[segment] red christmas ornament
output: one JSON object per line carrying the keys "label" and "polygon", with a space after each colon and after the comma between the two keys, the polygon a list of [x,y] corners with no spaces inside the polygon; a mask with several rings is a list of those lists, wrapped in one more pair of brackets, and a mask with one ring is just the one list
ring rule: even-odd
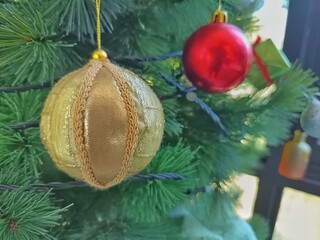
{"label": "red christmas ornament", "polygon": [[214,22],[202,27],[192,34],[190,38],[186,42],[183,53],[183,63],[186,75],[191,82],[198,88],[207,92],[214,92],[219,93],[228,91],[243,82],[251,67],[253,59],[253,51],[252,46],[243,33],[239,28],[233,25],[225,23],[214,23]]}

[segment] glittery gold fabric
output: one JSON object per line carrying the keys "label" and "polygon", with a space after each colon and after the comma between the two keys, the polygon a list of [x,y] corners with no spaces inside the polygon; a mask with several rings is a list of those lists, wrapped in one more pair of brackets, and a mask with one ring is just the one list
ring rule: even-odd
{"label": "glittery gold fabric", "polygon": [[50,93],[45,103],[41,118],[41,138],[50,155],[58,167],[67,174],[77,179],[85,181],[94,187],[104,189],[115,185],[132,175],[144,169],[155,155],[161,143],[164,126],[164,119],[162,107],[157,97],[146,83],[133,73],[111,63],[107,60],[103,62],[92,59],[86,66],[67,75],[56,84]]}

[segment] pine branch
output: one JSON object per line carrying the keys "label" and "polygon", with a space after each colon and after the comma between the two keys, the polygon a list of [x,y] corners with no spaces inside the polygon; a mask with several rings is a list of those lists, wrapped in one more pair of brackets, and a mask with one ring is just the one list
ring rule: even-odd
{"label": "pine branch", "polygon": [[[50,5],[45,11],[46,14],[55,17],[55,22],[57,22],[62,29],[68,34],[72,34],[77,36],[78,40],[83,40],[89,35],[92,42],[95,36],[96,30],[96,14],[95,1],[81,0],[55,1],[47,0],[47,5]],[[106,0],[101,2],[101,32],[107,32],[105,31],[112,32],[113,30],[113,22],[118,16],[126,11],[132,7],[132,3],[125,0],[120,0],[114,1],[110,0]]]}
{"label": "pine branch", "polygon": [[146,222],[133,222],[124,221],[124,219],[104,218],[97,222],[85,222],[84,226],[79,229],[75,229],[72,233],[67,234],[63,239],[68,239],[89,240],[93,239],[100,240],[140,240],[159,240],[170,239],[181,240],[181,235],[180,230],[179,221],[162,221],[154,223]]}
{"label": "pine branch", "polygon": [[5,126],[0,128],[1,133],[0,136],[0,168],[4,168],[9,165],[13,165],[17,168],[21,168],[25,171],[22,175],[29,175],[35,177],[39,177],[39,167],[42,163],[42,156],[45,152],[42,144],[39,138],[39,132],[35,129],[26,129],[23,131],[15,131]]}
{"label": "pine branch", "polygon": [[[37,84],[28,84],[19,86],[7,87],[0,87],[0,93],[15,93],[29,91],[33,90],[46,89],[51,87],[52,86],[52,81],[50,81],[49,82],[45,82]],[[58,80],[54,80],[53,82],[55,82]]]}
{"label": "pine branch", "polygon": [[[26,189],[30,190],[39,191],[47,191],[51,189],[56,190],[65,190],[77,188],[90,187],[87,183],[79,181],[75,181],[71,182],[56,182],[44,183],[30,184],[26,186]],[[182,180],[185,178],[180,175],[175,173],[153,173],[149,174],[138,174],[131,177],[127,180],[131,181],[162,180],[171,180],[175,181]],[[12,190],[17,189],[21,187],[20,185],[10,184],[0,184],[0,189],[3,190]]]}
{"label": "pine branch", "polygon": [[32,239],[36,240],[49,239],[55,239],[49,232],[52,227],[59,225],[58,221],[60,220],[62,211],[63,212],[67,209],[65,208],[61,209],[52,205],[50,195],[50,193],[41,192],[27,191],[23,186],[12,191],[2,191],[0,194],[0,233],[1,239]]}
{"label": "pine branch", "polygon": [[[270,146],[276,146],[290,136],[290,130],[293,123],[299,116],[306,105],[308,100],[305,95],[312,96],[318,90],[314,87],[314,83],[319,79],[310,71],[304,71],[296,63],[289,71],[278,80],[276,90],[269,96],[267,102],[263,95],[263,91],[252,98],[249,103],[251,108],[259,109],[262,111],[258,111],[247,114],[247,121],[250,123],[247,127],[247,132],[251,135],[256,135],[259,128],[259,134],[264,136]],[[272,128],[270,125],[272,122]]]}
{"label": "pine branch", "polygon": [[75,62],[77,63],[79,58],[72,48],[75,44],[66,42],[61,40],[62,36],[57,30],[58,26],[51,18],[56,15],[47,16],[44,10],[47,6],[44,1],[18,1],[14,3],[0,3],[0,22],[5,24],[0,25],[0,35],[2,39],[0,42],[0,57],[1,79],[5,84],[15,85],[27,82],[43,82],[44,79],[51,81],[58,76],[64,73],[70,66],[74,66]]}
{"label": "pine branch", "polygon": [[[172,58],[181,57],[182,53],[181,51],[175,51],[177,52],[173,52],[161,55],[147,56],[129,56],[131,57],[126,56],[122,57],[110,57],[111,60],[120,63],[125,63],[129,64],[133,62],[135,63],[138,62],[162,61]],[[41,83],[33,84],[29,84],[18,86],[16,86],[0,87],[0,93],[15,93],[29,91],[33,90],[46,89],[52,87],[53,83],[58,81],[58,79],[56,79],[57,80],[43,82]]]}
{"label": "pine branch", "polygon": [[[203,110],[205,112],[210,116],[215,123],[219,126],[223,133],[227,136],[229,135],[226,129],[219,116],[204,102],[199,98],[195,96],[194,100]],[[161,74],[164,79],[170,84],[171,84],[177,88],[177,90],[181,92],[186,94],[193,90],[195,88],[187,88],[178,83],[178,81],[173,77],[166,74]]]}
{"label": "pine branch", "polygon": [[182,51],[176,51],[165,54],[150,56],[139,56],[121,57],[114,57],[113,60],[121,62],[143,62],[158,61],[162,61],[173,58],[177,58],[182,56]]}
{"label": "pine branch", "polygon": [[263,218],[262,216],[255,214],[249,221],[250,224],[255,232],[257,239],[258,240],[266,240],[270,237],[269,224],[268,220]]}
{"label": "pine branch", "polygon": [[[183,180],[177,181],[158,180],[150,181],[128,182],[120,185],[122,194],[123,194],[122,199],[125,216],[130,219],[153,222],[159,220],[166,215],[167,211],[182,202],[186,200],[188,189],[194,189],[196,186],[196,181],[194,180],[196,167],[198,162],[194,160],[196,152],[184,146],[180,140],[175,146],[168,146],[161,148],[145,170],[146,173],[171,171],[183,176]],[[145,209],[144,211],[140,211],[141,208]]]}
{"label": "pine branch", "polygon": [[24,130],[30,128],[37,128],[39,127],[39,123],[37,122],[20,122],[20,123],[8,125],[10,126],[7,126],[13,130],[19,131],[20,130]]}
{"label": "pine branch", "polygon": [[159,99],[163,101],[168,100],[179,98],[183,96],[181,93],[177,92],[173,92],[173,93],[165,95],[159,97]]}

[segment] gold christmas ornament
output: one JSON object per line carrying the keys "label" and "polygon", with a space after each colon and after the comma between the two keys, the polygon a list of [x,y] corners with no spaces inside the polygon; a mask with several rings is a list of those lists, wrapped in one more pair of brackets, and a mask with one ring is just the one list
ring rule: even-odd
{"label": "gold christmas ornament", "polygon": [[53,160],[60,169],[74,178],[85,181],[93,187],[104,189],[115,185],[144,169],[155,155],[161,143],[164,127],[164,117],[162,107],[157,97],[148,85],[136,75],[130,71],[113,64],[107,59],[105,53],[95,52],[91,61],[84,67],[69,74],[60,80],[54,87],[46,100],[42,114],[40,127],[42,140]]}

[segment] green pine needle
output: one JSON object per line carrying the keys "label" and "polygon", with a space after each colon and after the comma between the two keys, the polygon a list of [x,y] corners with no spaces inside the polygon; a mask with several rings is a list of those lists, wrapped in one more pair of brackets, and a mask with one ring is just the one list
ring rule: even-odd
{"label": "green pine needle", "polygon": [[[96,10],[95,1],[91,0],[80,0],[58,1],[47,0],[50,7],[47,11],[48,14],[52,16],[56,16],[56,20],[57,20],[59,24],[67,34],[71,33],[77,36],[79,40],[84,40],[87,36],[91,37],[92,42],[95,37],[96,31]],[[131,1],[123,0],[111,1],[113,0],[107,0],[105,1],[101,1],[101,29],[103,33],[106,30],[110,32],[113,30],[113,26],[112,22],[116,19],[118,15],[124,13],[131,5]]]}
{"label": "green pine needle", "polygon": [[116,240],[120,239],[133,240],[151,240],[149,239],[155,240],[174,239],[178,239],[179,234],[178,234],[180,229],[178,225],[171,224],[168,222],[163,222],[151,223],[128,223],[124,229],[124,233],[106,233],[99,236],[97,240]]}
{"label": "green pine needle", "polygon": [[152,62],[144,64],[144,68],[141,74],[143,78],[153,89],[158,96],[163,97],[170,95],[173,95],[169,98],[161,101],[163,107],[165,119],[165,134],[171,137],[174,136],[180,136],[183,130],[183,126],[179,120],[178,115],[180,111],[180,106],[178,102],[178,97],[173,94],[176,94],[176,89],[172,86],[166,83],[163,78],[159,74],[159,72],[168,72],[173,73],[181,71],[181,60],[176,58],[160,62]]}
{"label": "green pine needle", "polygon": [[0,233],[1,239],[5,240],[28,239],[38,240],[47,239],[54,239],[54,237],[50,235],[50,229],[58,225],[61,217],[61,213],[67,209],[61,209],[52,205],[49,193],[45,193],[29,191],[22,187],[18,189],[10,191],[4,191],[0,193]]}
{"label": "green pine needle", "polygon": [[0,117],[0,122],[9,124],[10,123],[15,123],[33,121],[39,121],[40,115],[45,98],[47,94],[47,91],[30,91],[28,92],[20,93],[0,94],[0,104],[1,108]]}
{"label": "green pine needle", "polygon": [[258,97],[259,98],[253,97],[248,104],[251,106],[253,111],[248,113],[246,121],[247,123],[248,133],[256,136],[259,128],[259,135],[265,137],[270,146],[275,146],[287,139],[290,135],[290,129],[293,123],[298,117],[308,102],[308,98],[306,96],[314,94],[317,89],[312,85],[319,79],[310,71],[305,71],[295,64],[290,71],[284,75],[277,81],[276,90],[267,101],[257,93]]}
{"label": "green pine needle", "polygon": [[43,147],[39,138],[39,133],[38,129],[30,129],[23,131],[17,132],[3,125],[0,129],[0,168],[13,164],[18,168],[24,169],[25,174],[31,174],[36,177],[39,177],[39,167],[42,163],[41,157],[44,152]]}
{"label": "green pine needle", "polygon": [[178,136],[182,133],[183,127],[183,126],[177,119],[178,112],[179,110],[179,105],[175,99],[171,100],[163,101],[162,104],[164,110],[165,120],[165,131],[166,135],[171,136]]}
{"label": "green pine needle", "polygon": [[252,138],[247,140],[246,144],[239,143],[235,143],[231,141],[218,141],[210,143],[208,142],[202,142],[200,143],[202,146],[198,153],[198,157],[200,161],[198,168],[198,174],[201,180],[200,185],[207,184],[212,181],[217,181],[217,182],[229,180],[231,175],[237,172],[241,172],[252,173],[254,169],[260,166],[260,159],[267,154],[266,141],[260,143],[260,139],[256,138]]}
{"label": "green pine needle", "polygon": [[[267,146],[274,146],[279,144],[290,136],[290,130],[292,125],[306,105],[308,100],[306,96],[314,94],[316,90],[312,84],[318,80],[311,71],[303,71],[299,66],[295,65],[287,73],[275,81],[275,86],[261,90],[257,90],[250,96],[245,95],[243,96],[235,97],[225,94],[203,94],[199,93],[199,95],[221,118],[226,127],[230,133],[231,139],[223,136],[217,127],[208,116],[198,117],[204,112],[198,107],[193,107],[186,101],[182,103],[180,114],[187,131],[184,131],[184,138],[188,140],[191,146],[201,146],[201,150],[199,154],[200,163],[198,172],[201,177],[201,183],[205,184],[213,180],[218,181],[223,181],[236,171],[243,172],[251,172],[259,166],[260,159],[268,153]],[[264,78],[259,80],[263,82]]]}
{"label": "green pine needle", "polygon": [[269,224],[267,220],[261,216],[256,214],[250,219],[250,221],[249,222],[255,232],[257,239],[258,240],[264,240],[268,239],[269,235],[270,235],[269,228]]}
{"label": "green pine needle", "polygon": [[128,182],[122,185],[123,199],[123,208],[124,216],[136,221],[149,222],[157,221],[166,215],[167,211],[189,198],[186,194],[187,190],[195,186],[194,174],[196,165],[193,161],[196,153],[190,150],[192,149],[185,147],[180,141],[176,146],[172,147],[171,146],[163,147],[154,158],[144,172],[147,173],[178,173],[186,179],[180,180],[150,180],[142,182]]}
{"label": "green pine needle", "polygon": [[34,181],[36,179],[31,175],[26,173],[23,168],[20,168],[15,165],[15,164],[11,164],[0,168],[0,182],[1,184],[12,185],[16,185],[20,186],[27,185]]}
{"label": "green pine needle", "polygon": [[[228,186],[224,186],[224,188],[214,190],[213,192],[207,193],[202,193],[197,196],[194,200],[192,204],[188,205],[187,208],[193,215],[197,219],[201,222],[208,228],[213,230],[222,227],[227,226],[231,220],[235,217],[233,210],[234,206],[234,202],[237,198],[238,194],[237,190],[233,189],[228,189]],[[198,206],[202,206],[201,208]]]}
{"label": "green pine needle", "polygon": [[1,38],[0,45],[0,67],[1,71],[0,78],[0,83],[7,85],[15,85],[28,82],[43,82],[53,80],[65,72],[70,66],[74,66],[74,62],[77,57],[69,48],[74,46],[74,44],[69,44],[60,40],[61,36],[56,34],[57,25],[55,26],[52,19],[44,14],[45,5],[39,1],[23,1],[15,3],[0,3],[0,8],[3,8],[0,12],[0,34]]}
{"label": "green pine needle", "polygon": [[78,232],[66,235],[65,239],[82,240],[90,240],[94,239],[101,240],[118,240],[122,239],[129,240],[157,240],[174,239],[178,239],[179,234],[179,225],[172,221],[168,222],[146,223],[128,222],[118,221],[103,220],[97,225],[92,225],[86,224],[83,231]]}
{"label": "green pine needle", "polygon": [[[211,14],[217,9],[218,1],[208,0],[171,0],[167,1],[148,1],[148,5],[145,1],[135,1],[135,11],[130,12],[119,18],[115,23],[115,30],[112,35],[108,35],[108,46],[114,51],[120,54],[127,54],[131,55],[140,54],[158,54],[176,50],[181,50],[187,38],[198,28],[210,22]],[[252,31],[257,29],[257,22],[252,16],[252,12],[244,13],[238,11],[231,0],[225,0],[225,8],[232,10],[229,13],[230,22],[248,31]]]}

